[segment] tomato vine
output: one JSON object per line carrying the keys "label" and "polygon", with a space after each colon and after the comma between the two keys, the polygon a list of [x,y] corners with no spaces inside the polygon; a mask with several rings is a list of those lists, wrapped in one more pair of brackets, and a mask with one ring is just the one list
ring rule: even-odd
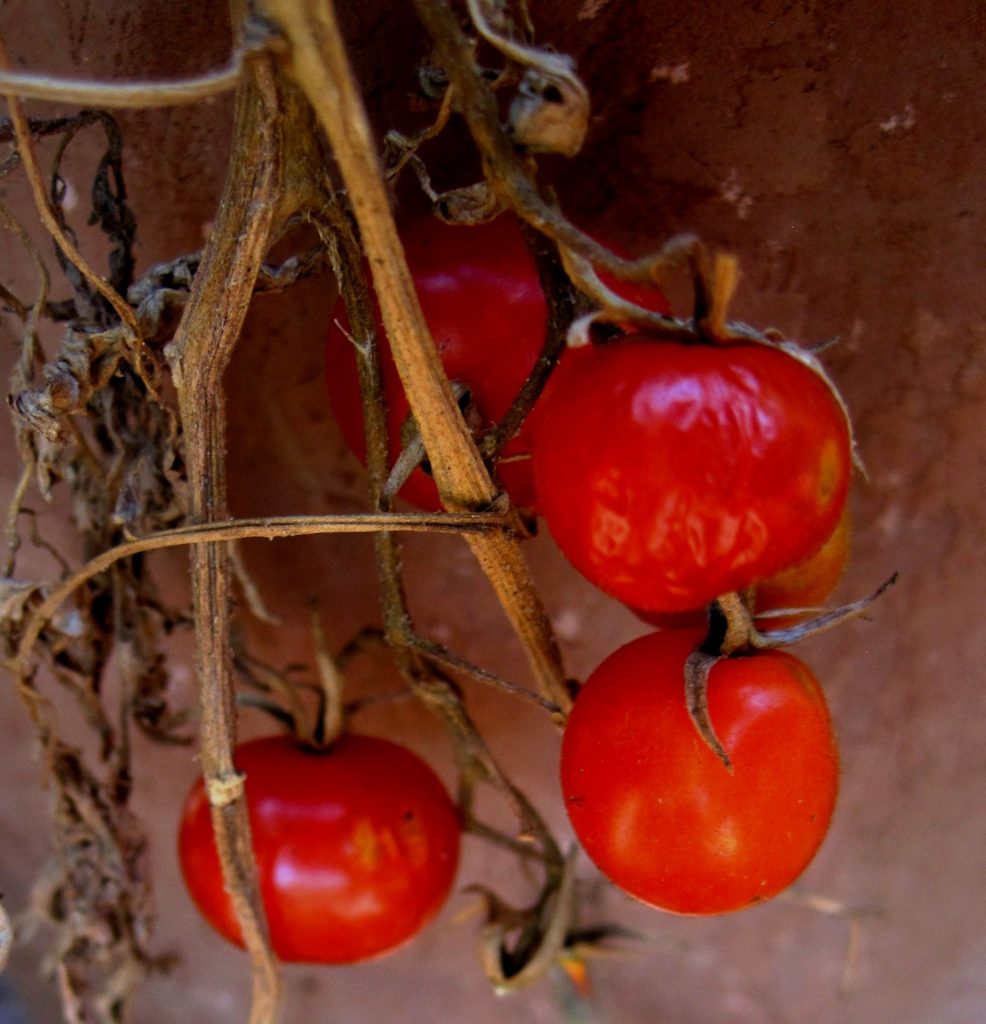
{"label": "tomato vine", "polygon": [[[229,904],[213,916],[249,950],[253,985],[252,1022],[275,1021],[282,994],[277,954],[292,956],[301,948],[266,904],[251,829],[257,827],[243,770],[255,752],[237,748],[236,673],[290,698],[276,714],[329,762],[354,739],[327,720],[333,701],[260,665],[234,641],[231,596],[236,585],[253,594],[231,547],[240,539],[324,532],[372,531],[386,645],[410,692],[443,721],[456,757],[458,825],[542,871],[529,906],[516,908],[483,889],[482,965],[497,991],[512,991],[575,959],[610,933],[580,925],[574,855],[564,850],[543,814],[490,749],[457,681],[469,676],[534,704],[563,729],[577,695],[521,550],[531,524],[500,488],[496,468],[546,388],[566,346],[595,345],[587,360],[639,349],[714,359],[742,351],[798,374],[802,392],[814,387],[841,431],[837,479],[816,531],[745,573],[719,573],[671,601],[653,595],[654,566],[644,566],[642,588],[608,587],[629,604],[661,612],[699,611],[709,625],[704,638],[648,641],[676,649],[672,678],[691,755],[704,740],[710,772],[732,770],[730,739],[718,735],[709,696],[710,680],[769,663],[797,676],[789,656],[764,654],[860,612],[873,598],[768,632],[758,630],[748,587],[815,553],[840,518],[854,446],[841,400],[814,356],[782,338],[727,319],[737,263],[684,235],[635,260],[618,255],[569,222],[539,175],[536,153],[578,154],[587,127],[588,95],[569,57],[533,45],[525,5],[468,0],[462,12],[443,0],[414,0],[438,60],[423,75],[438,111],[433,125],[413,136],[389,133],[381,163],[330,0],[266,0],[259,15],[234,2],[239,44],[227,68],[191,82],[126,87],[53,81],[14,72],[0,44],[0,90],[9,95],[10,118],[0,132],[15,147],[0,176],[23,170],[73,298],[52,304],[48,269],[24,227],[0,204],[0,225],[18,239],[39,280],[33,302],[0,285],[3,304],[22,323],[22,346],[10,387],[24,469],[7,516],[8,551],[2,599],[4,658],[39,736],[55,794],[58,862],[41,883],[49,908],[73,902],[77,915],[52,912],[67,1015],[119,1021],[142,976],[167,964],[147,946],[151,922],[142,830],[130,810],[132,723],[162,742],[188,743],[190,710],[172,707],[161,650],[170,631],[191,626],[196,637],[202,782],[195,798],[195,830],[216,842],[208,872],[229,891]],[[223,377],[255,293],[283,289],[330,266],[347,311],[346,339],[356,354],[370,509],[361,515],[230,521],[226,493],[226,415]],[[507,210],[519,218],[544,296],[545,333],[485,428],[474,437],[433,342],[390,207],[404,170],[411,168],[441,221],[455,225],[485,221]],[[119,129],[106,111],[29,122],[17,94],[111,105],[193,101],[237,83],[232,157],[220,207],[203,252],[183,255],[133,281],[134,219],[126,200]],[[458,532],[471,549],[525,651],[536,691],[505,680],[418,634],[405,592],[399,532],[414,530]],[[32,480],[44,497],[66,481],[83,541],[85,563],[51,582],[17,578],[21,525]],[[93,216],[112,248],[106,279],[80,253],[66,214],[59,160],[74,136],[98,125],[108,145],[94,176]],[[413,465],[426,456],[443,512],[395,512],[394,430],[388,429],[379,326],[383,327],[415,428]],[[590,442],[562,448],[603,374],[601,368],[562,416],[549,444],[553,523],[589,502],[571,468]],[[476,145],[484,177],[439,195],[427,175],[426,146],[460,115]],[[166,608],[140,559],[144,552],[177,544],[190,548],[192,610]],[[46,671],[69,688],[101,744],[94,765],[62,739],[42,682]],[[625,884],[630,893],[677,910],[726,910],[774,892],[794,876],[786,869],[754,891],[705,906],[659,898],[638,880]],[[682,272],[695,290],[692,316],[675,316],[645,296]],[[594,743],[599,722],[589,703],[614,710],[598,683],[589,683],[570,720]],[[276,265],[269,262],[272,245],[299,223],[313,227],[317,243]],[[514,816],[513,832],[492,827],[476,811],[479,788],[490,787]],[[594,842],[575,820],[587,799],[579,765],[562,769],[573,819],[591,855]],[[38,338],[42,317],[67,324],[64,342],[48,359]],[[125,682],[119,715],[108,710],[103,685],[115,657]],[[300,959],[354,960],[397,944],[411,929],[369,948],[321,958],[306,946]],[[61,139],[47,188],[36,145],[50,135]],[[451,882],[447,849],[442,878],[413,925],[433,914]],[[86,873],[85,853],[94,848],[113,899]],[[479,37],[499,55],[494,72],[475,65]],[[831,810],[835,782],[827,778],[812,843]],[[304,773],[299,747],[277,740],[276,747]],[[323,713],[307,732],[300,723],[312,698]],[[504,125],[496,90],[514,89]],[[365,266],[369,265],[380,316],[375,317]],[[685,454],[700,470],[701,451]]]}

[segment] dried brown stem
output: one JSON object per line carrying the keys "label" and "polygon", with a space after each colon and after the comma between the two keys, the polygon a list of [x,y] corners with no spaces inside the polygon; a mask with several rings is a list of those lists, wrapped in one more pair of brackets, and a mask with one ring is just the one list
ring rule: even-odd
{"label": "dried brown stem", "polygon": [[[222,201],[170,353],[185,437],[192,522],[222,521],[226,517],[224,372],[238,337],[273,230],[281,183],[281,112],[274,71],[265,57],[252,60],[238,92],[233,153]],[[243,783],[233,761],[237,727],[231,661],[229,609],[231,577],[226,550],[217,544],[198,544],[190,549],[202,721],[200,743],[202,768],[212,808],[213,826],[225,881],[251,962],[253,986],[250,1024],[270,1024],[277,1019],[281,989],[278,966],[270,944],[251,843]]]}
{"label": "dried brown stem", "polygon": [[248,538],[270,539],[330,533],[367,533],[394,530],[417,532],[460,532],[495,529],[502,521],[502,517],[494,514],[462,513],[367,513],[332,515],[260,518],[188,525],[120,544],[96,556],[60,583],[35,610],[21,636],[14,662],[14,670],[22,674],[26,671],[33,648],[41,632],[65,600],[88,581],[122,560],[147,551],[182,546],[229,543]]}
{"label": "dried brown stem", "polygon": [[481,154],[485,176],[500,199],[533,227],[597,265],[617,275],[637,280],[651,280],[654,267],[653,259],[627,260],[618,256],[575,227],[541,195],[531,175],[531,167],[526,157],[519,153],[501,125],[498,103],[488,85],[476,71],[474,48],[460,27],[458,18],[446,0],[413,0],[420,20],[434,40],[438,58],[457,94],[457,105]]}
{"label": "dried brown stem", "polygon": [[[12,390],[28,386],[35,364],[41,356],[41,347],[38,332],[38,324],[48,298],[50,283],[48,270],[36,246],[24,227],[4,205],[0,202],[0,227],[16,237],[27,253],[38,275],[38,292],[32,305],[23,311],[24,325],[20,355],[11,377]],[[33,440],[24,429],[18,429],[17,442],[23,465],[22,473],[8,507],[6,526],[8,553],[3,575],[12,576],[20,543],[17,521],[26,491],[35,468],[36,456]]]}
{"label": "dried brown stem", "polygon": [[511,695],[534,704],[557,719],[563,719],[561,708],[524,687],[503,678],[454,654],[442,646],[417,636],[411,642],[414,647],[428,658],[448,669],[466,674],[477,680]]}
{"label": "dried brown stem", "polygon": [[[374,535],[386,637],[408,688],[423,703],[441,717],[452,740],[460,766],[460,804],[466,828],[526,859],[533,858],[541,863],[546,874],[542,894],[528,916],[527,924],[534,941],[522,951],[520,970],[533,961],[540,970],[553,959],[556,930],[549,925],[542,930],[542,913],[556,891],[564,885],[565,864],[558,844],[530,801],[502,770],[465,709],[462,700],[435,665],[435,650],[431,650],[431,664],[419,647],[423,642],[415,633],[404,593],[399,543],[393,533],[383,532]],[[368,291],[360,270],[360,252],[347,220],[335,205],[327,213],[334,230],[333,257],[353,331],[363,404],[371,498],[378,508],[388,508],[387,488],[389,452],[379,353]],[[518,819],[519,834],[511,838],[476,821],[472,812],[472,795],[479,781],[488,783],[503,797]],[[485,948],[489,954],[495,939],[487,932]],[[502,971],[490,975],[497,985],[503,981]],[[457,663],[455,667],[468,671],[465,663]],[[498,965],[501,956],[490,954]]]}

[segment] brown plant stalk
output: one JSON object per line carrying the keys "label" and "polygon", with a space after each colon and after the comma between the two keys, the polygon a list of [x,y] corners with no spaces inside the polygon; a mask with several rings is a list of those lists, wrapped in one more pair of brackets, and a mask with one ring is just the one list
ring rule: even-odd
{"label": "brown plant stalk", "polygon": [[[281,164],[280,108],[274,72],[266,57],[251,60],[237,95],[233,153],[219,211],[169,354],[184,430],[192,523],[221,521],[227,517],[225,472],[226,434],[223,376],[244,321],[263,259],[270,242],[280,192]],[[224,878],[251,962],[253,990],[250,1024],[270,1024],[277,1019],[281,995],[279,969],[270,943],[250,837],[243,778],[236,770],[233,759],[237,731],[230,640],[231,572],[225,546],[198,543],[190,549],[201,710],[201,766],[212,809],[212,822]]]}
{"label": "brown plant stalk", "polygon": [[[289,41],[289,70],[303,88],[334,151],[356,216],[395,361],[444,503],[453,510],[483,510],[497,500],[498,492],[471,437],[453,395],[420,308],[391,212],[379,158],[331,4],[325,0],[311,4],[301,0],[267,0],[266,10]],[[523,643],[542,696],[566,710],[570,706],[557,645],[525,563],[517,536],[505,530],[467,540],[497,595],[512,626]]]}
{"label": "brown plant stalk", "polygon": [[[489,900],[489,919],[483,931],[483,965],[498,991],[531,981],[553,963],[567,935],[575,909],[571,899],[560,898],[570,874],[558,843],[530,800],[500,766],[442,668],[452,668],[491,682],[489,675],[429,643],[415,633],[404,590],[400,546],[394,533],[385,530],[374,537],[386,639],[404,679],[415,696],[443,720],[456,753],[460,771],[459,800],[464,829],[521,857],[538,859],[545,872],[544,887],[534,906],[514,916],[524,919],[524,947],[508,951],[496,899]],[[371,502],[384,513],[388,507],[389,447],[380,357],[370,297],[362,274],[361,253],[344,212],[334,203],[325,212],[332,230],[333,263],[341,286],[356,350],[363,410]],[[518,821],[518,837],[506,835],[478,820],[473,813],[473,792],[480,781],[491,786],[503,797]],[[559,723],[565,717],[561,708],[531,693]],[[520,964],[506,978],[511,963]],[[499,679],[495,685],[512,689]]]}

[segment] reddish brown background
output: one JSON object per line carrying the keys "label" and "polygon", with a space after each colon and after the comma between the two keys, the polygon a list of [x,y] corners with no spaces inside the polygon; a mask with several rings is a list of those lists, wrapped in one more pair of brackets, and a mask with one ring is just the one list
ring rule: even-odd
{"label": "reddish brown background", "polygon": [[[870,617],[803,648],[827,689],[843,743],[843,791],[831,837],[790,900],[712,922],[659,916],[600,886],[589,906],[594,915],[641,929],[650,939],[638,956],[597,964],[591,1004],[566,1007],[565,987],[546,983],[507,1002],[489,994],[470,952],[476,922],[456,919],[473,901],[463,893],[418,944],[383,962],[349,970],[289,969],[288,1021],[432,1021],[765,1022],[968,1024],[986,1019],[986,847],[982,598],[986,324],[984,16],[975,0],[908,0],[899,4],[586,0],[531,5],[541,38],[575,54],[593,95],[594,118],[587,148],[573,164],[547,163],[566,208],[579,222],[636,251],[685,228],[738,252],[744,269],[736,313],[810,342],[840,335],[826,359],[854,414],[869,475],[855,485],[855,556],[840,596],[860,596],[898,568],[902,579]],[[284,300],[260,300],[232,372],[232,473],[236,511],[297,512],[355,508],[360,486],[359,468],[343,451],[321,395],[321,343],[332,290],[323,280]],[[0,25],[20,66],[73,75],[182,75],[219,65],[228,51],[222,3],[10,0],[0,12]],[[172,847],[177,806],[197,770],[190,752],[138,748],[138,809],[151,827],[160,912],[158,947],[184,953],[183,966],[146,988],[136,1016],[145,1022],[245,1020],[246,965],[199,922],[178,882]],[[140,267],[200,246],[222,178],[230,104],[223,99],[186,110],[123,114],[129,183],[138,217]],[[246,555],[287,627],[255,630],[271,658],[308,657],[301,608],[311,592],[322,595],[336,645],[376,617],[374,580],[366,541],[318,541],[255,546]],[[526,678],[523,659],[464,546],[449,538],[408,544],[412,599],[422,627],[464,654],[517,679]],[[12,912],[25,908],[30,881],[47,849],[37,771],[22,712],[10,693],[0,703],[5,772],[0,807],[0,890]],[[411,71],[423,49],[406,2],[340,4],[377,124],[404,124]],[[581,675],[641,626],[575,577],[544,536],[529,545],[530,560],[553,614],[572,674]],[[544,721],[484,692],[470,701],[493,742],[564,836],[568,834],[555,787],[557,740]],[[439,732],[420,712],[402,707],[366,719],[365,729],[403,736],[447,769],[448,755]],[[51,992],[37,980],[40,942],[19,946],[8,973],[39,1021],[56,1019]],[[461,881],[492,880],[518,899],[528,891],[509,865],[469,841]],[[10,241],[2,243],[2,279],[26,292],[32,285]],[[848,920],[806,907],[808,896],[824,896],[859,911],[852,943]],[[360,672],[359,686],[396,685],[382,661]],[[6,179],[0,196],[28,212],[22,182]],[[195,694],[187,662],[176,657],[173,671],[180,694]],[[5,316],[0,322],[7,356],[16,326]],[[6,458],[0,488],[9,494],[16,470]],[[92,169],[82,148],[76,165],[80,186]]]}

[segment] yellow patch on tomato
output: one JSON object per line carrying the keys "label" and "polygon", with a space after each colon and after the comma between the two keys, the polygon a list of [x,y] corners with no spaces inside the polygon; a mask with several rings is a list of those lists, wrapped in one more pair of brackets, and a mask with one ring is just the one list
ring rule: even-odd
{"label": "yellow patch on tomato", "polygon": [[841,471],[843,463],[839,444],[834,440],[830,439],[823,446],[820,457],[818,480],[818,492],[819,504],[823,507],[831,504],[837,493],[841,480]]}

